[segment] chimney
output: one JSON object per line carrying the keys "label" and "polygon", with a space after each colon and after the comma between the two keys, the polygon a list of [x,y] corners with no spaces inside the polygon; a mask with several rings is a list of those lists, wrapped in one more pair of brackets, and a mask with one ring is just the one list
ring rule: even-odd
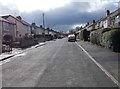
{"label": "chimney", "polygon": [[89,25],[89,22],[87,22],[87,25]]}
{"label": "chimney", "polygon": [[22,20],[21,16],[17,16],[16,18],[19,18],[17,19]]}
{"label": "chimney", "polygon": [[32,26],[36,26],[36,24],[34,23],[32,23]]}
{"label": "chimney", "polygon": [[95,24],[95,20],[93,20],[93,24]]}
{"label": "chimney", "polygon": [[40,25],[40,28],[42,28],[42,25]]}
{"label": "chimney", "polygon": [[106,12],[106,16],[110,15],[110,10],[107,10]]}

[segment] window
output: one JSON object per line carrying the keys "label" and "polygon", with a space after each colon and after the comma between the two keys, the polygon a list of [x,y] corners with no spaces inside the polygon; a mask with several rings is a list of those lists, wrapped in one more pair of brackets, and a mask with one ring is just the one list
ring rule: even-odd
{"label": "window", "polygon": [[118,16],[115,18],[115,22],[118,23],[120,22],[120,16]]}
{"label": "window", "polygon": [[5,22],[3,22],[3,30],[5,31],[9,31],[9,24]]}

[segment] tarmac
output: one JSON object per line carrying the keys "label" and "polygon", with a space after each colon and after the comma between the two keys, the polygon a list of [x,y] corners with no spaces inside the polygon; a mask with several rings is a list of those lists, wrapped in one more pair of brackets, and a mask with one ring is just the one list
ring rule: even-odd
{"label": "tarmac", "polygon": [[[114,75],[114,78],[120,82],[120,78],[117,76],[120,76],[119,73],[120,75],[120,64],[119,66],[120,62],[120,53],[113,52],[109,49],[99,46],[91,44],[90,42],[79,41],[75,42],[82,47],[83,47],[83,49],[87,51],[95,60],[103,66],[106,70],[110,72],[113,77]],[[2,61],[12,57],[18,54],[20,54],[24,52],[33,49],[31,48],[36,48],[46,44],[47,43],[40,43],[37,45],[33,46],[30,48],[28,48],[24,50],[19,49],[15,49],[11,52],[13,53],[4,53],[0,55],[0,61]]]}
{"label": "tarmac", "polygon": [[114,76],[114,78],[120,82],[120,76],[119,78],[120,74],[120,53],[114,52],[113,52],[109,49],[96,45],[94,45],[91,43],[90,42],[78,41],[77,44],[79,45],[87,52],[92,56],[93,59],[94,57],[95,61],[96,61],[101,65],[113,76]]}
{"label": "tarmac", "polygon": [[24,49],[18,48],[12,48],[12,51],[10,52],[6,52],[1,54],[0,57],[0,61],[3,61],[16,55],[20,54],[24,52],[32,49],[35,48],[39,47],[46,44],[47,43],[40,43],[34,46],[30,46],[32,47]]}

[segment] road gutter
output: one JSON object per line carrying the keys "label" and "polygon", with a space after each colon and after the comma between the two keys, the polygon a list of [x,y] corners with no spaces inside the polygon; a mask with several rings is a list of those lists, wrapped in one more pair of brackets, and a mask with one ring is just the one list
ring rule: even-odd
{"label": "road gutter", "polygon": [[117,79],[114,78],[106,69],[93,58],[83,47],[76,42],[75,42],[77,45],[79,47],[83,50],[92,61],[105,73],[119,88],[120,86],[120,84]]}

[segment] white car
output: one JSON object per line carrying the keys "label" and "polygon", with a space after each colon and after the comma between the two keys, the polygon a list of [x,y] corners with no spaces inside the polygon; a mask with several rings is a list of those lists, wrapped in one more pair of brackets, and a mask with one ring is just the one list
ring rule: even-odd
{"label": "white car", "polygon": [[76,40],[76,38],[74,34],[70,34],[69,36],[68,34],[68,39],[69,43],[70,41],[75,42]]}

